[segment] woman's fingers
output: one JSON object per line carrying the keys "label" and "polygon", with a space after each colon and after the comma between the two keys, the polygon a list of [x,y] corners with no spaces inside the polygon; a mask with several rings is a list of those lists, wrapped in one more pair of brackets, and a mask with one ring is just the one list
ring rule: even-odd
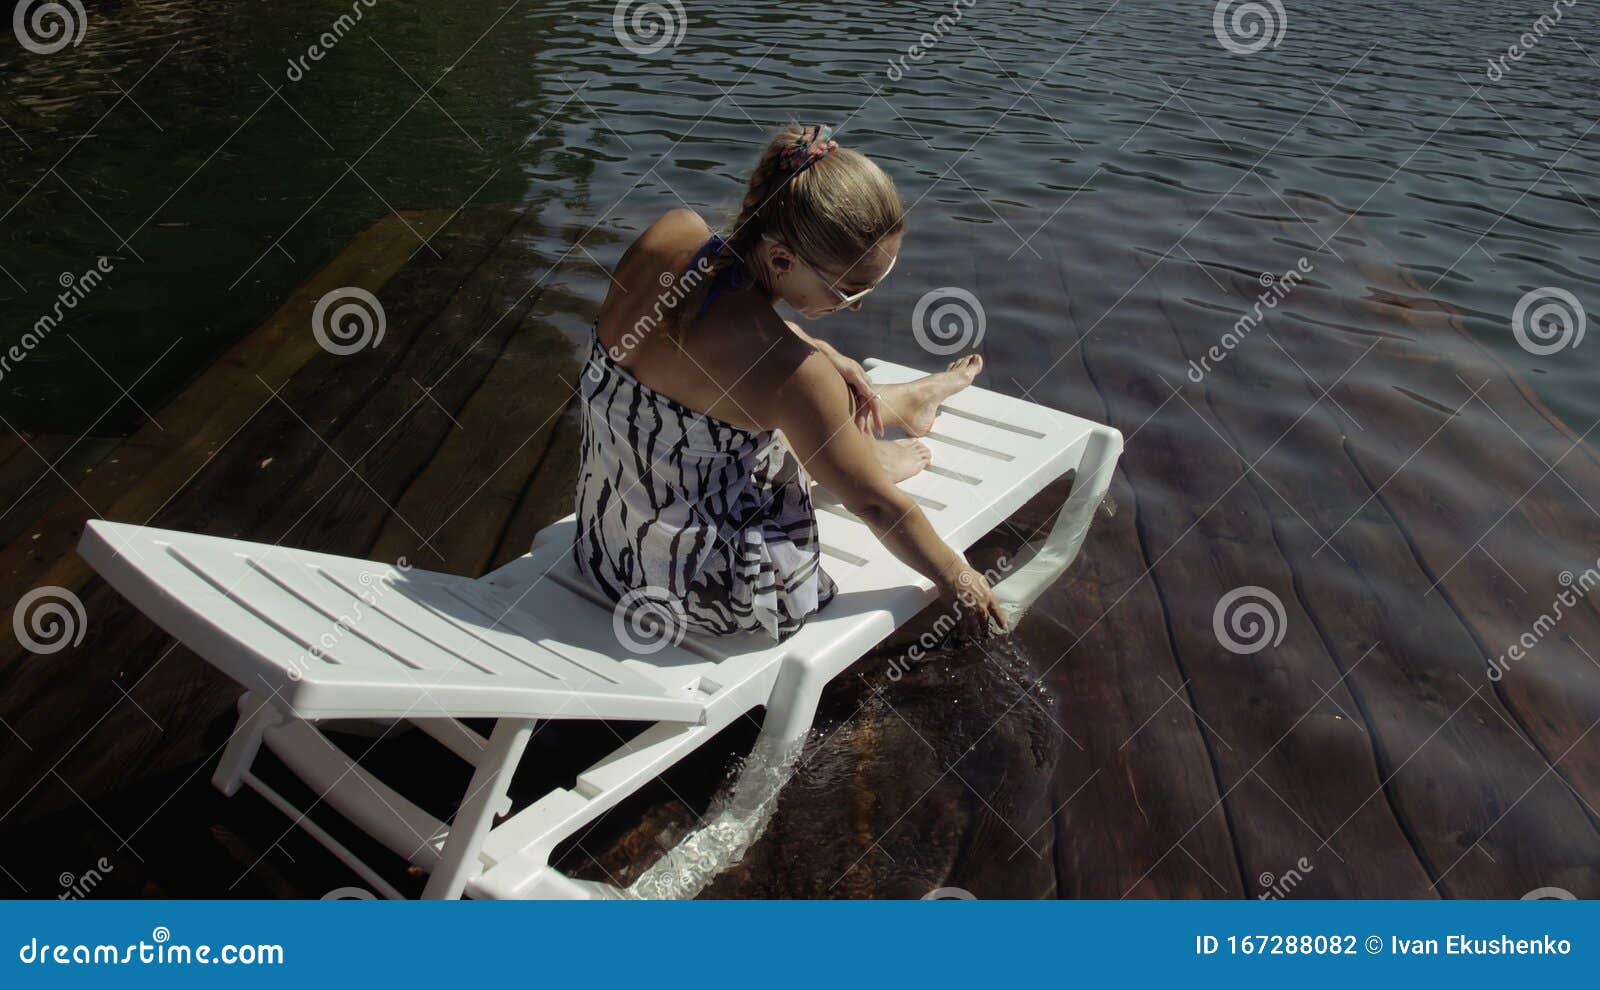
{"label": "woman's fingers", "polygon": [[990,609],[990,614],[999,628],[1003,632],[1010,632],[1010,627],[1009,618],[1000,602],[991,596]]}

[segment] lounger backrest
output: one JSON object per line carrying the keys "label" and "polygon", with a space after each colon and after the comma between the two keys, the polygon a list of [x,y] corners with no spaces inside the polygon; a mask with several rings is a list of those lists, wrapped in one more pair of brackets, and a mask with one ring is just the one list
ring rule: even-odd
{"label": "lounger backrest", "polygon": [[[625,665],[615,639],[609,655],[578,646],[524,609],[512,594],[477,581],[444,574],[241,541],[97,521],[88,525],[79,550],[105,579],[156,622],[240,682],[303,718],[390,714],[395,717],[530,715],[544,717],[700,721],[704,702],[671,692]],[[517,593],[536,596],[537,586]]]}

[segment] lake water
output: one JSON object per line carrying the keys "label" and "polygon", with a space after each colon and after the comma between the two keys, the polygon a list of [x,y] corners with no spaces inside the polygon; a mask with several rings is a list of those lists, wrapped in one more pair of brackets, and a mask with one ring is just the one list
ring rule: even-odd
{"label": "lake water", "polygon": [[[986,309],[988,385],[1096,416],[1043,335],[1055,307],[1071,306],[1078,330],[1128,332],[1128,321],[1188,292],[1141,276],[1130,258],[1201,270],[1222,296],[1172,318],[1212,320],[1204,339],[1220,339],[1255,294],[1222,289],[1226,273],[1284,273],[1302,256],[1335,290],[1326,310],[1290,301],[1279,318],[1309,328],[1339,326],[1334,307],[1369,297],[1327,273],[1365,251],[1421,294],[1441,301],[1579,435],[1600,419],[1600,343],[1580,336],[1600,307],[1600,3],[1441,2],[1091,3],[688,3],[681,18],[668,4],[667,45],[618,28],[615,4],[460,0],[446,4],[147,0],[138,4],[87,4],[82,41],[52,54],[0,42],[0,300],[0,344],[17,343],[75,278],[100,263],[104,278],[49,336],[0,378],[0,415],[18,432],[125,436],[367,225],[392,210],[529,203],[567,245],[594,229],[561,278],[577,299],[597,302],[629,232],[682,203],[721,217],[766,134],[788,118],[834,122],[841,141],[878,159],[912,205],[904,260],[868,309],[819,327],[849,352],[932,366],[905,314],[929,288],[967,287]],[[775,865],[742,892],[919,894],[950,879],[947,853],[962,800],[940,770],[973,746],[996,744],[970,787],[997,818],[1047,822],[1061,737],[1075,733],[1047,691],[1027,689],[1028,649],[996,663],[960,653],[904,682],[878,675],[854,711],[835,712],[845,735],[790,786],[817,801],[879,787],[894,813],[876,819],[885,841],[871,846],[875,883],[843,879],[863,860],[834,857],[790,885]],[[977,872],[996,892],[1049,893],[1020,829]],[[778,813],[774,843],[791,854],[827,844],[829,833]],[[1151,353],[1149,377],[1178,385],[1203,352]],[[1551,573],[1596,555],[1591,533],[1576,532],[1539,566]],[[889,748],[921,738],[935,755],[906,769]],[[1193,494],[1172,486],[1143,491],[1140,511]],[[1353,364],[1339,388],[1377,387],[1373,365]],[[1461,464],[1436,480],[1461,491],[1473,474]],[[1195,418],[1187,439],[1210,444],[1214,430]],[[1203,625],[1218,594],[1212,588],[1194,610]],[[336,32],[321,59],[306,54],[325,32]],[[1289,465],[1302,480],[1320,471],[1308,460]],[[1310,369],[1320,388],[1334,388],[1335,374]],[[1456,404],[1418,387],[1420,404]],[[1016,724],[995,736],[985,730],[1007,714]]]}

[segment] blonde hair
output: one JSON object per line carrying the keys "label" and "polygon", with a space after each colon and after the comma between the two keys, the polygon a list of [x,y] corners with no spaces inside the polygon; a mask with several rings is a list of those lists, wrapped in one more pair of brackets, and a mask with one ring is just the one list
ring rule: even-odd
{"label": "blonde hair", "polygon": [[882,240],[904,230],[904,205],[891,179],[875,162],[852,149],[836,146],[819,154],[800,156],[801,164],[795,165],[794,149],[817,132],[793,122],[778,131],[765,147],[751,173],[739,210],[730,223],[722,249],[712,253],[700,270],[705,277],[673,307],[668,324],[678,331],[694,319],[712,285],[729,270],[743,268],[764,235],[781,242],[814,266],[843,272],[855,266]]}

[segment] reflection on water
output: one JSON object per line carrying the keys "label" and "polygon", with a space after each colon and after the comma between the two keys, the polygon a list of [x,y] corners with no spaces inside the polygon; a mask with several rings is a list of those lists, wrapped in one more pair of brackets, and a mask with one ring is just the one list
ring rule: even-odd
{"label": "reflection on water", "polygon": [[[1070,197],[1108,224],[1127,203],[1211,202],[1233,187],[1256,196],[1311,192],[1362,214],[1421,283],[1454,304],[1574,422],[1593,412],[1594,347],[1536,358],[1508,336],[1511,308],[1526,289],[1553,284],[1592,299],[1600,255],[1593,238],[1597,154],[1585,131],[1600,110],[1580,39],[1594,36],[1597,13],[1574,7],[1556,35],[1496,84],[1485,80],[1485,61],[1524,31],[1519,4],[1457,1],[1415,16],[1352,0],[1297,10],[1280,45],[1243,57],[1219,46],[1207,5],[981,3],[892,78],[888,67],[925,33],[932,6],[876,5],[842,14],[832,4],[694,4],[680,45],[648,58],[621,49],[606,3],[380,3],[303,71],[292,67],[349,6],[325,1],[166,3],[92,7],[81,45],[49,57],[0,44],[4,220],[4,340],[16,339],[50,305],[57,276],[108,254],[118,263],[117,285],[74,316],[73,334],[121,384],[132,383],[176,338],[179,344],[131,389],[148,408],[268,313],[293,285],[387,208],[456,208],[464,203],[533,202],[583,226],[627,227],[684,201],[709,210],[729,205],[763,131],[792,116],[836,119],[846,140],[884,161],[913,201],[912,275],[921,286],[966,282],[958,247],[941,247],[938,217],[985,226],[1021,267],[1037,259],[1024,240]],[[66,340],[48,341],[0,395],[8,419],[60,432],[88,426],[119,394]],[[133,404],[120,401],[95,430],[125,433],[143,420]]]}
{"label": "reflection on water", "polygon": [[[1419,744],[1476,751],[1406,700],[1436,702],[1457,683],[1444,661],[1496,653],[1522,629],[1465,627],[1491,603],[1551,597],[1532,580],[1595,558],[1593,529],[1505,528],[1480,544],[1495,564],[1449,562],[1516,499],[1496,473],[1522,450],[1460,381],[1401,345],[1462,329],[1488,346],[1580,434],[1600,416],[1600,346],[1528,347],[1512,333],[1512,314],[1529,290],[1555,286],[1600,313],[1600,103],[1593,85],[1600,5],[1578,5],[1528,56],[1493,75],[1484,67],[1527,29],[1527,5],[1459,0],[1404,8],[1359,0],[1292,5],[1277,44],[1246,54],[1220,45],[1209,4],[981,2],[926,44],[934,4],[694,3],[678,46],[639,56],[619,46],[607,2],[381,2],[319,60],[290,67],[349,5],[341,0],[90,5],[83,44],[48,57],[1,43],[0,343],[14,343],[56,300],[60,275],[111,262],[107,281],[0,383],[0,412],[16,430],[125,435],[370,222],[394,209],[531,204],[563,247],[583,238],[541,303],[579,334],[630,231],[683,202],[714,215],[729,205],[764,133],[790,117],[837,121],[841,139],[880,159],[913,205],[902,263],[866,309],[819,326],[850,353],[930,366],[906,324],[915,300],[934,286],[966,286],[983,301],[987,385],[1140,432],[1123,467],[1137,487],[1124,512],[1095,523],[1134,559],[1095,559],[1071,591],[1096,605],[1070,630],[1060,593],[1005,644],[940,652],[893,678],[888,646],[829,692],[824,734],[804,753],[761,838],[706,890],[713,895],[916,896],[953,884],[983,896],[1034,896],[1087,876],[1079,891],[1238,892],[1239,878],[1219,869],[1174,879],[1175,871],[1234,855],[1203,827],[1174,855],[1162,804],[1204,811],[1212,799],[1179,800],[1212,770],[1173,758],[1172,781],[1140,779],[1127,729],[1192,704],[1230,730],[1205,742],[1220,767],[1265,747],[1231,729],[1282,715],[1273,691],[1295,686],[1286,668],[1247,668],[1231,656],[1158,684],[1131,681],[1129,655],[1162,657],[1204,641],[1228,562],[1276,560],[1299,649],[1330,654],[1322,690],[1354,669],[1367,609],[1405,612],[1401,636],[1348,678],[1388,740],[1375,745],[1386,773]],[[1126,827],[1095,834],[1138,864],[1127,877],[1082,861],[1050,863],[1052,838],[1077,809],[1050,821],[1085,778],[1089,801],[1119,773],[1139,805]],[[1190,367],[1260,293],[1260,272],[1284,272],[1303,257],[1313,270],[1257,335],[1227,354],[1206,387],[1176,397]],[[1416,433],[1379,465],[1340,459],[1355,444],[1375,445],[1395,411],[1456,417],[1492,442]],[[1350,716],[1320,709],[1298,731],[1322,733],[1283,764],[1288,777],[1352,739]],[[1368,539],[1431,498],[1437,531],[1423,529],[1415,553],[1385,558]],[[1335,828],[1307,810],[1327,795],[1248,785],[1228,799]],[[1521,744],[1480,770],[1513,798],[1531,778]],[[1432,587],[1477,565],[1488,575],[1473,609],[1449,604]],[[1145,617],[1108,644],[1089,620],[1106,607]],[[597,852],[608,873],[630,883],[652,858]],[[1427,812],[1406,807],[1403,776],[1389,790],[1420,844],[1429,841]],[[697,822],[687,809],[657,815],[660,834],[685,835]],[[1302,852],[1265,843],[1260,868],[1280,868]],[[1373,342],[1393,343],[1406,361],[1357,360]],[[1333,892],[1346,865],[1322,860],[1313,878]],[[1238,840],[1247,876],[1259,873],[1247,823]],[[1159,560],[1158,591],[1124,586]],[[1348,605],[1306,616],[1295,595]],[[1338,400],[1305,419],[1305,403],[1336,386]],[[1238,447],[1260,468],[1237,489]],[[1428,304],[1434,297],[1461,313],[1459,329]],[[1097,740],[1100,711],[1125,717]]]}

